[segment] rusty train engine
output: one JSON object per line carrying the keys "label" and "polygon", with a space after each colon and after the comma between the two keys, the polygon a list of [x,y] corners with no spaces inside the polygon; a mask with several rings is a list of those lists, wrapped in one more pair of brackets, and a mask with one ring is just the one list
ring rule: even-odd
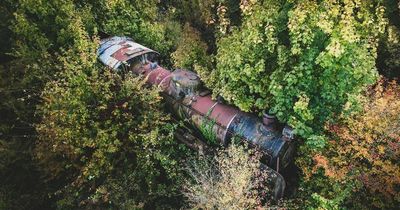
{"label": "rusty train engine", "polygon": [[226,104],[220,100],[213,100],[211,96],[210,91],[203,87],[199,76],[193,72],[185,70],[178,69],[172,72],[158,65],[156,61],[158,53],[133,41],[133,40],[127,37],[114,37],[102,39],[97,53],[99,59],[102,63],[118,72],[128,72],[143,77],[149,86],[157,86],[162,89],[162,94],[166,102],[167,109],[170,110],[174,117],[184,121],[201,136],[201,129],[206,123],[209,129],[215,136],[219,144],[225,146],[229,145],[232,141],[238,139],[247,143],[262,152],[264,165],[262,168],[268,172],[272,178],[271,185],[274,199],[278,199],[282,197],[286,184],[283,178],[278,172],[287,167],[293,158],[294,148],[294,139],[293,130],[288,126],[283,125],[278,122],[274,116],[264,113],[262,118],[241,111],[237,108]]}

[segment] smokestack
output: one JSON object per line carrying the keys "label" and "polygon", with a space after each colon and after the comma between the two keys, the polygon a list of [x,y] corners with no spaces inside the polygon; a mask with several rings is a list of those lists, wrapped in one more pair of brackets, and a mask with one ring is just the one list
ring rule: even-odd
{"label": "smokestack", "polygon": [[278,122],[278,121],[275,115],[271,114],[270,115],[268,111],[264,111],[263,114],[263,123],[267,128],[276,129]]}

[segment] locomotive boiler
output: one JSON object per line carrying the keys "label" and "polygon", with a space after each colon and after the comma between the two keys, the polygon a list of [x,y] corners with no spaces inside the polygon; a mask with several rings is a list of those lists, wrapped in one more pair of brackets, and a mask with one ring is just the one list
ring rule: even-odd
{"label": "locomotive boiler", "polygon": [[[198,75],[190,71],[179,69],[172,72],[158,65],[156,61],[158,54],[157,52],[134,42],[133,40],[127,37],[114,37],[102,39],[97,53],[100,61],[111,68],[118,72],[129,72],[137,75],[141,75],[148,85],[153,86],[157,86],[162,90],[162,94],[165,99],[167,108],[171,111],[174,117],[186,121],[197,133],[205,135],[202,128],[207,127],[209,131],[214,135],[219,144],[225,146],[229,144],[233,141],[243,141],[262,152],[265,164],[277,171],[283,169],[291,162],[294,150],[294,146],[293,142],[294,138],[292,129],[279,123],[274,116],[264,112],[262,118],[244,112],[233,106],[226,104],[220,100],[213,100],[209,90],[204,88]],[[284,180],[279,174],[274,172],[277,176],[276,185],[274,190],[277,197],[282,196],[284,185]],[[267,170],[274,171],[267,167]]]}

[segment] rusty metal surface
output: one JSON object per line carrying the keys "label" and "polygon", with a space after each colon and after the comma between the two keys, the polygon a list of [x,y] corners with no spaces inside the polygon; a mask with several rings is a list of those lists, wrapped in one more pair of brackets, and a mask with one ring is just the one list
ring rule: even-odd
{"label": "rusty metal surface", "polygon": [[226,105],[218,103],[212,99],[210,95],[202,97],[200,96],[196,97],[196,101],[191,103],[191,107],[197,111],[205,115],[208,115],[210,119],[214,119],[217,123],[226,128],[233,117],[242,112],[233,107]]}
{"label": "rusty metal surface", "polygon": [[[278,121],[271,116],[265,114],[263,119],[254,116],[241,111],[235,107],[212,100],[210,95],[200,95],[205,89],[201,90],[199,77],[193,72],[182,70],[177,70],[171,72],[146,59],[141,57],[144,62],[139,65],[132,65],[130,69],[132,72],[143,77],[150,86],[160,86],[166,99],[166,104],[170,111],[177,117],[191,124],[193,128],[199,130],[206,123],[213,122],[212,130],[222,145],[227,145],[234,136],[248,143],[261,151],[265,154],[265,160],[268,165],[278,170],[284,168],[291,161],[293,152],[293,145],[291,141],[293,136],[289,129],[284,129],[284,135],[282,135],[282,129],[278,129]],[[154,51],[140,45],[125,37],[113,37],[103,41],[99,50],[99,56],[101,61],[110,67],[120,65],[122,61],[139,56],[146,56],[145,53],[153,53]],[[108,59],[103,61],[103,56]],[[114,59],[118,61],[115,63]]]}
{"label": "rusty metal surface", "polygon": [[118,69],[122,63],[131,59],[138,56],[149,53],[158,53],[152,50],[137,43],[136,43],[131,39],[127,37],[119,37],[115,36],[105,39],[100,40],[100,47],[97,52],[97,56],[102,63],[114,69]]}
{"label": "rusty metal surface", "polygon": [[216,119],[217,122],[223,126],[228,127],[230,122],[233,120],[233,117],[238,115],[242,113],[240,110],[234,108],[234,107],[219,103],[212,109],[212,111],[210,117],[214,119]]}
{"label": "rusty metal surface", "polygon": [[156,68],[146,74],[145,73],[146,79],[146,81],[151,84],[157,86],[161,83],[162,80],[171,74],[170,71],[167,70],[163,68],[159,67],[157,68]]}

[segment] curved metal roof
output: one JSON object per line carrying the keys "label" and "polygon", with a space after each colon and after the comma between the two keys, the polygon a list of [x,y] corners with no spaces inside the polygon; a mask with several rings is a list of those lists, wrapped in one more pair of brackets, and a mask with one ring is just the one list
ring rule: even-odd
{"label": "curved metal roof", "polygon": [[100,61],[111,68],[116,69],[124,62],[135,57],[148,53],[158,53],[150,49],[135,42],[129,37],[124,37],[114,36],[109,38],[103,39],[100,42],[100,46],[97,51],[97,55]]}

